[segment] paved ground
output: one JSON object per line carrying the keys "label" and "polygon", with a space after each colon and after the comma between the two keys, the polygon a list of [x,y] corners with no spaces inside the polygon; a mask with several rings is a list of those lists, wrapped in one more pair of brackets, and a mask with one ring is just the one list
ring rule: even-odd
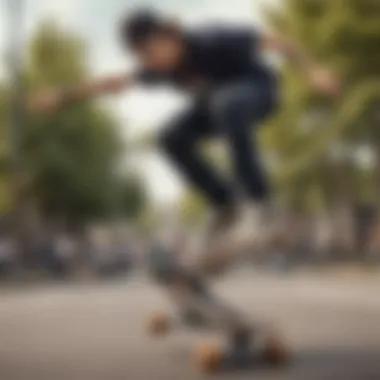
{"label": "paved ground", "polygon": [[[75,285],[25,291],[7,291],[0,294],[0,380],[143,380],[148,379],[177,380],[189,380],[202,378],[191,365],[189,355],[194,344],[201,337],[181,331],[163,341],[152,341],[144,332],[145,318],[150,311],[165,308],[165,297],[156,289],[140,278],[111,284],[84,286]],[[218,291],[255,317],[270,318],[282,328],[294,350],[295,356],[294,362],[286,369],[281,371],[259,368],[245,372],[222,375],[220,379],[297,380],[380,380],[380,282],[321,280],[315,277],[281,278],[241,274],[233,276],[217,286]]]}

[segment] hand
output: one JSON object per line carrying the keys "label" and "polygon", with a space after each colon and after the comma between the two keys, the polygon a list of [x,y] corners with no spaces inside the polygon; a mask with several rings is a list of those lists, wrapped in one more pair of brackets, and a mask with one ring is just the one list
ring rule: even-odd
{"label": "hand", "polygon": [[48,92],[43,92],[32,96],[29,100],[28,105],[28,109],[34,112],[41,112],[54,113],[61,106],[62,102],[62,98],[60,92],[56,91],[46,91]]}
{"label": "hand", "polygon": [[315,67],[309,70],[309,80],[312,87],[316,90],[320,92],[324,93],[328,95],[335,96],[339,94],[340,90],[340,82],[338,78],[330,71],[323,68]]}

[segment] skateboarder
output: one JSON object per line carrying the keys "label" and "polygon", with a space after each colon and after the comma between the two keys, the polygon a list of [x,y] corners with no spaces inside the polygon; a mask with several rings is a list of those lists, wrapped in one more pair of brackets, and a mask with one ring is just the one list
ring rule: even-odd
{"label": "skateboarder", "polygon": [[[256,140],[251,138],[263,120],[275,112],[278,104],[278,85],[274,71],[262,62],[262,53],[268,49],[278,53],[293,62],[297,70],[301,71],[314,89],[333,95],[338,91],[338,82],[331,73],[318,65],[293,43],[284,38],[242,27],[232,27],[223,25],[187,30],[183,25],[174,23],[154,12],[142,10],[128,16],[121,22],[120,33],[122,45],[136,57],[139,67],[133,74],[122,74],[104,78],[90,83],[46,92],[32,96],[30,108],[37,111],[52,111],[69,103],[104,94],[122,91],[139,84],[147,85],[170,84],[186,90],[193,94],[191,105],[180,114],[174,117],[159,136],[158,143],[185,179],[207,199],[213,211],[207,227],[208,242],[219,241],[221,237],[230,237],[236,234],[243,219],[258,236],[267,236],[263,220],[270,193],[270,189],[261,160]],[[236,178],[235,185],[221,177],[202,157],[197,150],[197,145],[203,138],[222,136],[227,141]],[[242,212],[239,206],[242,193],[247,201]]]}

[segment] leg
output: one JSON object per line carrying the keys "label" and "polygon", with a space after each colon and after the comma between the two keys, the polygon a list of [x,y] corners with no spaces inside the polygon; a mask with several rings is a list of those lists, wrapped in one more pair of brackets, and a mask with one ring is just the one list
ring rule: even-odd
{"label": "leg", "polygon": [[242,220],[232,232],[216,243],[211,249],[204,266],[207,271],[216,270],[222,271],[242,253],[246,253],[258,248],[263,248],[269,238],[268,218],[266,201],[269,196],[269,187],[255,143],[251,137],[251,130],[254,123],[260,121],[269,111],[272,105],[271,89],[264,86],[259,86],[248,79],[228,86],[216,92],[212,97],[210,107],[220,132],[226,135],[237,177],[246,194],[253,201],[251,205],[246,205]]}
{"label": "leg", "polygon": [[184,256],[191,260],[186,264],[191,266],[197,265],[197,261],[200,255],[204,257],[203,252],[207,253],[209,245],[212,241],[217,240],[220,235],[224,236],[226,231],[235,223],[237,215],[237,211],[234,200],[234,192],[231,186],[224,180],[203,160],[200,154],[197,150],[197,144],[202,137],[206,137],[216,130],[212,127],[208,106],[202,105],[198,105],[174,119],[164,131],[160,138],[161,145],[168,156],[184,176],[195,188],[199,190],[214,207],[213,211],[203,230],[196,238],[191,240],[187,245]]}
{"label": "leg", "polygon": [[243,187],[249,197],[258,201],[265,200],[269,194],[269,187],[258,152],[255,139],[251,139],[251,131],[254,123],[259,121],[267,114],[272,102],[271,90],[252,82],[248,80],[236,83],[217,92],[214,96],[212,104],[212,110],[217,122],[223,133],[225,133],[228,139],[236,174],[240,183]]}
{"label": "leg", "polygon": [[197,149],[197,144],[200,139],[205,136],[211,131],[210,120],[207,109],[199,106],[187,111],[175,119],[170,124],[164,131],[160,138],[160,144],[166,153],[188,181],[206,197],[210,203],[218,207],[229,204],[233,202],[233,192],[229,185],[213,170],[202,159]]}

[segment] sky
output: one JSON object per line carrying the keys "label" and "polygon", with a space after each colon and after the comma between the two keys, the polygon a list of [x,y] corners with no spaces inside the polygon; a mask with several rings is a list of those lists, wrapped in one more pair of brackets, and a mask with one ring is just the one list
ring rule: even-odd
{"label": "sky", "polygon": [[[136,0],[24,0],[26,6],[24,17],[23,33],[25,42],[31,36],[40,22],[46,19],[53,19],[64,27],[74,31],[84,37],[88,43],[89,51],[89,62],[95,75],[99,76],[132,68],[132,59],[121,52],[117,39],[117,27],[120,17],[134,9],[151,6],[181,20],[190,25],[203,24],[208,22],[219,21],[265,27],[265,20],[263,16],[262,7],[277,0],[152,0],[148,1]],[[136,89],[114,100],[113,106],[120,118],[120,124],[125,136],[137,138],[148,130],[158,131],[172,115],[186,105],[188,99],[183,95],[166,88],[148,92],[144,89]],[[177,175],[157,152],[137,156],[131,162],[142,174],[152,200],[160,204],[174,202],[180,198],[183,187]],[[0,0],[0,54],[4,57],[9,41],[8,3],[16,0]],[[7,75],[4,62],[0,62],[0,78]]]}

